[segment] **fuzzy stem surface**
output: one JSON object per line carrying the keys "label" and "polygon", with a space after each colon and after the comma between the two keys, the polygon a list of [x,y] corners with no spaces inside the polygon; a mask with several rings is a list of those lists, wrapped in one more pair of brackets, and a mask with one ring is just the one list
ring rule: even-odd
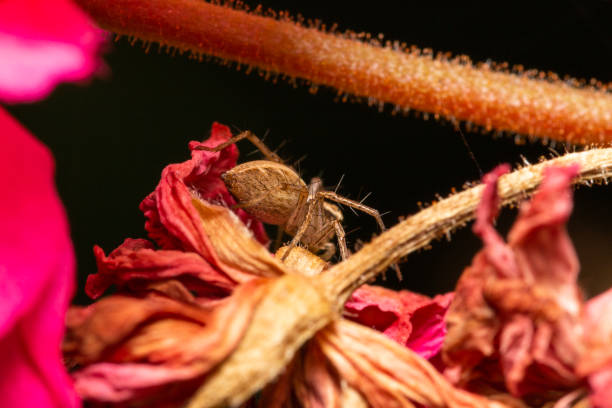
{"label": "fuzzy stem surface", "polygon": [[[483,185],[479,185],[443,199],[403,221],[374,239],[345,261],[335,265],[320,276],[324,283],[339,300],[338,306],[341,307],[353,290],[370,280],[403,257],[430,244],[432,240],[445,236],[474,218],[476,209],[481,199]],[[579,175],[573,183],[590,185],[596,182],[608,182],[612,177],[612,148],[586,150],[585,152],[573,153],[522,168],[501,177],[498,184],[499,197],[502,205],[514,204],[530,195],[541,182],[544,168],[551,166],[566,166],[576,163],[580,165]]]}
{"label": "fuzzy stem surface", "polygon": [[478,125],[487,130],[498,130],[575,143],[612,143],[612,93],[590,87],[576,87],[559,80],[539,79],[526,74],[514,74],[498,71],[485,64],[475,66],[466,58],[448,59],[422,55],[419,50],[411,52],[397,45],[385,47],[356,39],[354,35],[327,32],[303,26],[286,18],[277,19],[198,0],[76,0],[103,27],[119,34],[174,47],[199,55],[206,54],[264,70],[307,80],[314,84],[334,87],[340,93],[366,98],[370,103],[385,102],[403,110],[412,109]]}

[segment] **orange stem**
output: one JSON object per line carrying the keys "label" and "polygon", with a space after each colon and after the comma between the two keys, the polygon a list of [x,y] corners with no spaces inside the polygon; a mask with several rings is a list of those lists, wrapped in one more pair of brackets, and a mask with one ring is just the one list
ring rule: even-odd
{"label": "orange stem", "polygon": [[336,88],[341,93],[347,93],[396,105],[400,109],[414,109],[476,124],[487,130],[495,129],[574,143],[612,143],[612,93],[590,87],[578,88],[558,80],[536,79],[524,74],[512,74],[493,70],[489,65],[474,66],[469,62],[423,56],[418,53],[370,44],[338,34],[324,32],[283,19],[277,19],[196,0],[76,0],[103,27],[117,33],[172,46],[198,54],[203,53],[321,84]]}

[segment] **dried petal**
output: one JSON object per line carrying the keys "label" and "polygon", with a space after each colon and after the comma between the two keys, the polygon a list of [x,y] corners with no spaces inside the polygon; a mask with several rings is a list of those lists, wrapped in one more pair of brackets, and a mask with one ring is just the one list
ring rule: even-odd
{"label": "dried petal", "polygon": [[86,291],[91,296],[97,299],[110,285],[115,284],[124,289],[138,290],[154,281],[170,279],[177,279],[198,296],[200,301],[226,295],[238,284],[263,276],[279,276],[285,273],[284,267],[261,244],[267,240],[262,224],[241,210],[232,211],[227,207],[236,204],[220,177],[223,172],[235,166],[238,153],[235,145],[231,145],[219,152],[211,152],[195,149],[199,146],[215,147],[231,138],[229,127],[214,123],[210,139],[202,143],[194,142],[190,144],[192,159],[182,163],[168,165],[162,173],[162,178],[156,189],[140,205],[147,218],[146,227],[151,237],[163,248],[155,251],[149,241],[128,239],[107,257],[99,246],[94,248],[99,272],[88,277]]}
{"label": "dried petal", "polygon": [[187,396],[195,390],[204,375],[230,354],[240,341],[251,320],[255,306],[265,296],[267,289],[266,280],[254,280],[237,288],[232,295],[218,302],[212,307],[203,307],[152,294],[142,299],[123,296],[109,296],[86,308],[72,308],[68,318],[69,331],[64,346],[65,355],[71,363],[84,366],[73,374],[78,392],[84,399],[109,402],[134,401],[140,403],[165,400],[167,390],[180,390],[180,395]]}
{"label": "dried petal", "polygon": [[175,250],[154,250],[152,245],[149,241],[141,239],[126,239],[123,244],[106,256],[100,247],[94,246],[94,252],[97,261],[98,273],[87,276],[86,293],[94,299],[98,298],[112,283],[122,287],[129,284],[131,289],[139,282],[151,282],[157,280],[177,279],[200,297],[216,297],[228,294],[238,283],[218,269],[214,268],[199,255],[195,253]]}
{"label": "dried petal", "polygon": [[581,298],[576,282],[578,267],[577,257],[564,227],[572,208],[570,186],[571,179],[577,174],[577,165],[564,168],[549,168],[545,170],[545,178],[533,199],[522,206],[519,216],[509,235],[509,245],[505,244],[491,224],[497,210],[497,179],[507,168],[499,168],[484,178],[486,184],[474,230],[482,239],[485,246],[475,257],[471,266],[465,270],[458,283],[454,298],[447,316],[448,332],[444,347],[445,361],[450,365],[446,374],[455,381],[468,381],[475,375],[472,370],[490,365],[485,359],[498,359],[508,388],[515,395],[538,393],[574,386],[579,381],[573,370],[580,350],[578,317],[581,309]]}
{"label": "dried petal", "polygon": [[446,333],[444,318],[447,309],[452,299],[452,293],[437,296],[433,299],[407,290],[396,291],[377,286],[363,285],[353,293],[345,305],[345,314],[349,319],[382,332],[387,336],[397,342],[410,348],[425,358],[430,358],[439,352]]}
{"label": "dried petal", "polygon": [[583,334],[585,346],[585,352],[581,357],[577,370],[582,375],[586,375],[612,363],[612,288],[605,292],[591,299],[585,304],[582,317],[583,327]]}
{"label": "dried petal", "polygon": [[592,407],[593,408],[608,408],[612,407],[612,363],[589,376],[588,381],[590,387],[592,391],[589,397],[589,401]]}
{"label": "dried petal", "polygon": [[[207,234],[200,225],[199,216],[191,204],[192,198],[197,198],[226,207],[230,207],[236,204],[220,177],[221,174],[235,166],[239,150],[232,144],[218,153],[195,149],[199,146],[215,147],[230,139],[232,135],[228,127],[214,122],[211,132],[211,137],[202,143],[192,141],[189,146],[193,158],[181,163],[168,165],[162,172],[161,181],[153,192],[139,205],[147,219],[145,226],[151,237],[164,249],[177,249],[196,252],[213,264],[215,251],[210,247]],[[265,245],[268,241],[262,224],[239,208],[236,213],[246,226],[250,227],[258,241]]]}
{"label": "dried petal", "polygon": [[263,390],[259,406],[263,408],[286,408],[296,406],[308,408],[340,408],[344,407],[359,408],[366,408],[368,405],[361,395],[344,381],[326,359],[320,348],[316,346],[316,342],[309,342],[287,367],[284,373],[280,375],[278,379]]}
{"label": "dried petal", "polygon": [[317,333],[315,340],[328,360],[346,381],[365,398],[372,407],[414,407],[418,404],[430,407],[500,407],[504,405],[453,387],[429,362],[410,350],[401,346],[375,331],[345,320],[338,320]]}
{"label": "dried petal", "polygon": [[585,305],[582,318],[583,324],[583,340],[585,345],[584,352],[581,356],[577,369],[579,374],[588,378],[588,383],[591,389],[589,401],[594,408],[612,408],[612,318],[612,288],[588,301]]}

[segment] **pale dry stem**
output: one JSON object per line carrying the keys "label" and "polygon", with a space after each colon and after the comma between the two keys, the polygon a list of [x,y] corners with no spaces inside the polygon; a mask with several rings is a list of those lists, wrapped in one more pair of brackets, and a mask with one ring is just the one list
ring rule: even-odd
{"label": "pale dry stem", "polygon": [[313,285],[312,281],[299,275],[287,275],[271,281],[263,301],[257,307],[251,323],[237,349],[216,369],[208,375],[205,382],[188,403],[186,408],[237,407],[277,376],[290,361],[297,350],[320,329],[337,317],[332,308],[333,302],[321,295],[324,291]]}
{"label": "pale dry stem", "polygon": [[[332,291],[330,295],[338,299],[337,306],[341,307],[352,291],[364,283],[370,280],[403,257],[426,246],[433,240],[446,235],[473,219],[482,193],[483,186],[479,185],[448,197],[419,212],[380,235],[347,260],[334,266],[321,275],[323,286]],[[612,148],[602,148],[573,153],[522,168],[499,178],[499,194],[502,205],[513,204],[526,197],[534,191],[541,181],[544,168],[551,166],[565,166],[576,163],[580,165],[580,172],[574,183],[590,185],[595,182],[608,182],[608,178],[612,176]]]}

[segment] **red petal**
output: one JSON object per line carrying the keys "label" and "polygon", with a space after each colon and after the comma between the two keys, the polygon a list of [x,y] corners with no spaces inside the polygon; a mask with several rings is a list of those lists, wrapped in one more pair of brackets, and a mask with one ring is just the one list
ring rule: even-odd
{"label": "red petal", "polygon": [[130,283],[134,284],[140,281],[149,281],[172,279],[177,279],[200,297],[216,297],[220,295],[227,294],[238,284],[222,272],[212,266],[196,253],[171,250],[154,250],[152,245],[149,241],[141,239],[126,239],[123,244],[106,256],[100,247],[94,246],[94,253],[97,259],[98,273],[87,276],[86,293],[94,299],[100,296],[110,285],[115,284],[121,287]]}
{"label": "red petal", "polygon": [[408,291],[396,291],[376,286],[364,285],[355,291],[345,305],[345,314],[350,319],[384,333],[388,337],[403,345],[409,347],[424,357],[429,358],[435,355],[441,348],[446,331],[443,318],[452,298],[452,294],[442,295],[432,299],[425,296]]}

